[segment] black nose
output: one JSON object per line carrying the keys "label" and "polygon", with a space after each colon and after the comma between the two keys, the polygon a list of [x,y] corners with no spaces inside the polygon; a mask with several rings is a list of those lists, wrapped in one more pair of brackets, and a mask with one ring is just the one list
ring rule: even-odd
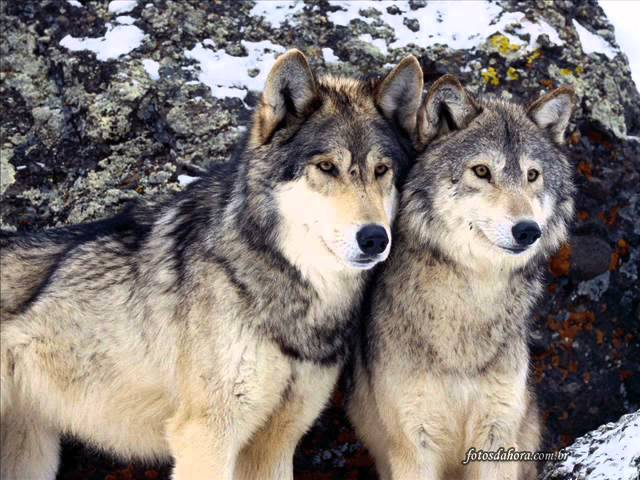
{"label": "black nose", "polygon": [[386,248],[389,242],[386,230],[382,227],[377,225],[366,225],[359,230],[356,236],[357,241],[360,248],[366,255],[377,255],[383,252]]}
{"label": "black nose", "polygon": [[532,221],[523,221],[516,224],[512,227],[512,234],[518,245],[523,246],[528,246],[534,243],[541,235],[541,231],[537,223]]}

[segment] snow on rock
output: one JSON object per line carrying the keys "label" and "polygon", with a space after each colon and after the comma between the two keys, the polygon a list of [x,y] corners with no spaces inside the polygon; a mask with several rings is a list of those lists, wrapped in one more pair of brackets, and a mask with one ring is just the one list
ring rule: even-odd
{"label": "snow on rock", "polygon": [[640,477],[640,411],[622,416],[618,422],[608,423],[580,438],[572,445],[563,450],[568,454],[568,458],[562,462],[550,463],[546,465],[542,478],[546,480],[636,480]]}
{"label": "snow on rock", "polygon": [[[559,45],[564,44],[555,29],[542,19],[538,19],[536,23],[529,21],[522,12],[506,12],[497,4],[486,1],[464,2],[464,8],[460,9],[460,2],[448,0],[428,3],[422,8],[411,10],[408,3],[393,1],[363,1],[333,0],[329,2],[336,10],[328,13],[328,19],[335,25],[347,26],[353,20],[357,18],[369,24],[375,20],[372,16],[366,17],[360,14],[373,8],[380,14],[378,18],[394,30],[396,39],[388,46],[392,48],[404,47],[412,43],[424,48],[436,44],[445,44],[454,49],[470,49],[475,48],[496,32],[500,32],[514,44],[532,50],[536,48],[538,35],[546,34],[552,43]],[[402,14],[390,14],[387,7],[400,7]],[[523,38],[528,34],[528,41]],[[506,30],[511,30],[516,33],[510,33]]]}
{"label": "snow on rock", "polygon": [[323,60],[324,58],[325,63],[336,63],[340,62],[340,58],[336,56],[332,48],[322,48]]}
{"label": "snow on rock", "polygon": [[304,2],[301,0],[285,0],[258,0],[250,12],[250,15],[255,16],[262,16],[272,27],[277,28],[281,27],[286,20],[291,20],[295,14],[301,12],[304,7]]}
{"label": "snow on rock", "polygon": [[60,41],[60,45],[72,51],[88,50],[94,52],[98,60],[104,61],[117,58],[122,55],[127,54],[141,45],[144,38],[144,32],[138,27],[131,25],[120,25],[114,26],[107,23],[107,31],[103,37],[91,38],[84,37],[80,38],[67,35]]}
{"label": "snow on rock", "polygon": [[159,73],[160,63],[151,59],[143,59],[142,62],[144,68],[147,73],[152,80],[157,80],[160,78]]}
{"label": "snow on rock", "polygon": [[616,41],[628,58],[636,88],[640,89],[640,42],[638,42],[637,29],[637,18],[640,18],[640,2],[630,2],[627,0],[600,0],[599,5],[604,11],[607,17],[614,27]]}
{"label": "snow on rock", "polygon": [[266,40],[257,42],[241,41],[249,56],[240,57],[229,55],[223,50],[213,50],[206,47],[215,45],[212,40],[206,40],[195,45],[193,49],[185,51],[185,57],[198,61],[200,72],[198,80],[210,87],[213,96],[221,98],[228,97],[235,97],[244,99],[248,91],[261,91],[264,85],[269,71],[275,62],[277,54],[285,52],[285,48]]}
{"label": "snow on rock", "polygon": [[381,38],[374,39],[371,34],[362,34],[357,38],[360,40],[375,47],[379,50],[384,54],[388,54],[388,48],[385,40]]}
{"label": "snow on rock", "polygon": [[185,174],[180,174],[182,175],[178,175],[177,179],[180,186],[184,187],[192,183],[200,178],[201,177],[196,177],[187,175]]}
{"label": "snow on rock", "polygon": [[130,25],[134,23],[136,19],[130,16],[126,15],[124,15],[116,17],[115,21],[119,24]]}
{"label": "snow on rock", "polygon": [[77,0],[67,0],[67,3],[74,7],[82,7],[83,5]]}
{"label": "snow on rock", "polygon": [[598,35],[592,33],[574,19],[573,22],[574,26],[578,32],[583,51],[587,54],[596,53],[601,53],[605,55],[610,59],[613,59],[617,53],[612,45],[609,44],[605,39]]}
{"label": "snow on rock", "polygon": [[108,6],[108,12],[115,14],[119,14],[129,12],[134,9],[137,5],[137,0],[112,0]]}

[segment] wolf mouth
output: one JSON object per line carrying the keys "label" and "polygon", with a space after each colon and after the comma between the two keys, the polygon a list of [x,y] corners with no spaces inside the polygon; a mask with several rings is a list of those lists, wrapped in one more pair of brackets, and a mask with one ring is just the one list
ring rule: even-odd
{"label": "wolf mouth", "polygon": [[498,244],[490,240],[490,239],[481,228],[476,228],[476,231],[481,235],[479,236],[491,245],[496,247],[502,250],[507,252],[512,255],[518,255],[523,253],[528,250],[531,246],[520,247],[514,246],[516,247],[511,247]]}
{"label": "wolf mouth", "polygon": [[349,261],[349,264],[353,267],[360,269],[369,269],[376,265],[380,260],[379,255],[374,257],[367,257]]}
{"label": "wolf mouth", "polygon": [[516,254],[516,255],[524,252],[530,248],[528,247],[508,247],[497,245],[495,245],[502,249],[512,254]]}
{"label": "wolf mouth", "polygon": [[369,257],[361,255],[357,258],[352,260],[344,257],[335,252],[325,240],[324,238],[320,237],[321,242],[329,252],[341,262],[349,267],[360,270],[367,270],[371,268],[377,264],[381,260],[380,256]]}

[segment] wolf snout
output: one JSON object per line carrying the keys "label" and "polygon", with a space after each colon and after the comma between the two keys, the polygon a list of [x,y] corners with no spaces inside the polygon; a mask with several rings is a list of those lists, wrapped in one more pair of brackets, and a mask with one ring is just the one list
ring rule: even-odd
{"label": "wolf snout", "polygon": [[527,247],[533,244],[542,234],[540,227],[535,221],[522,221],[515,224],[512,228],[512,234],[519,247]]}
{"label": "wolf snout", "polygon": [[359,247],[363,253],[372,256],[378,255],[384,252],[389,242],[389,238],[384,227],[377,225],[365,225],[356,233],[356,239]]}

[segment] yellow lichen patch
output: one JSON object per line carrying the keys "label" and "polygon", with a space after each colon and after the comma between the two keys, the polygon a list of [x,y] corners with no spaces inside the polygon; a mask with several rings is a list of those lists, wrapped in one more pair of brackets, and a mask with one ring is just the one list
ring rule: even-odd
{"label": "yellow lichen patch", "polygon": [[506,36],[499,34],[494,34],[489,40],[492,47],[496,49],[501,55],[506,56],[513,53],[517,52],[520,48],[520,46],[512,43],[509,40]]}
{"label": "yellow lichen patch", "polygon": [[500,83],[499,75],[498,74],[494,67],[489,67],[481,72],[482,77],[485,83],[486,84],[490,84],[497,87]]}
{"label": "yellow lichen patch", "polygon": [[519,78],[518,70],[513,67],[509,67],[506,73],[507,79],[510,81],[518,80]]}
{"label": "yellow lichen patch", "polygon": [[563,68],[559,70],[559,71],[561,75],[566,76],[573,75],[573,73],[570,69],[564,68]]}
{"label": "yellow lichen patch", "polygon": [[577,66],[575,69],[575,74],[578,75],[582,75],[580,74],[584,73],[584,68],[581,66]]}
{"label": "yellow lichen patch", "polygon": [[481,72],[482,77],[485,83],[486,84],[490,84],[494,86],[498,86],[500,83],[499,77],[497,72],[494,67],[490,67]]}
{"label": "yellow lichen patch", "polygon": [[527,66],[532,66],[535,60],[536,60],[542,56],[542,54],[540,50],[536,50],[532,52],[532,54],[527,57]]}

